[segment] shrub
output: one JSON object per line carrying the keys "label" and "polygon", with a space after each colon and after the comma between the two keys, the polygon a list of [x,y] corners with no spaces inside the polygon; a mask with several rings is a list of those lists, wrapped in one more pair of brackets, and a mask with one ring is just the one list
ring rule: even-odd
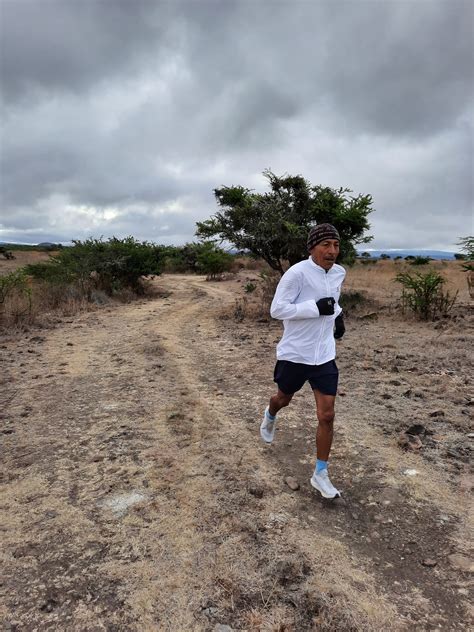
{"label": "shrub", "polygon": [[399,273],[394,280],[403,286],[401,301],[403,311],[410,309],[420,320],[434,320],[439,317],[447,315],[452,308],[456,300],[458,292],[453,296],[450,296],[449,292],[444,292],[443,287],[445,280],[440,274],[434,271],[431,271],[424,274],[419,272],[411,274],[409,273]]}
{"label": "shrub", "polygon": [[254,292],[257,288],[257,285],[251,282],[248,282],[244,287],[244,289],[246,293],[250,293]]}
{"label": "shrub", "polygon": [[414,256],[413,258],[409,260],[411,265],[421,266],[422,265],[427,265],[432,260],[430,257],[420,256]]}
{"label": "shrub", "polygon": [[339,303],[342,308],[345,315],[348,315],[354,311],[359,307],[362,307],[366,305],[368,301],[366,295],[361,292],[353,290],[344,290],[340,296]]}
{"label": "shrub", "polygon": [[12,260],[16,258],[15,257],[11,251],[7,250],[4,246],[0,246],[0,253],[4,258],[8,260]]}
{"label": "shrub", "polygon": [[198,256],[202,249],[202,244],[194,243],[187,243],[183,246],[179,247],[175,246],[160,246],[164,264],[164,268],[167,272],[190,273],[198,273]]}
{"label": "shrub", "polygon": [[3,321],[8,314],[16,321],[22,317],[31,313],[31,289],[28,283],[28,278],[23,270],[17,270],[9,274],[0,277],[0,317]]}
{"label": "shrub", "polygon": [[27,276],[23,270],[17,270],[9,274],[0,277],[0,305],[4,305],[7,299],[13,294],[29,295],[30,289],[28,285],[28,280]]}
{"label": "shrub", "polygon": [[197,257],[197,268],[207,276],[207,280],[211,280],[215,279],[224,272],[229,271],[233,261],[233,256],[219,248],[212,242],[205,242],[199,245]]}
{"label": "shrub", "polygon": [[101,239],[77,240],[72,247],[64,248],[47,262],[26,266],[26,272],[38,280],[58,286],[74,284],[83,295],[89,299],[92,289],[100,289],[110,295],[127,288],[138,294],[143,294],[142,276],[161,274],[163,260],[161,247],[145,242],[138,242],[132,237],[118,239],[114,237],[105,242]]}
{"label": "shrub", "polygon": [[387,260],[391,258],[390,255],[386,254],[387,253],[383,253],[380,255],[380,259],[383,260]]}

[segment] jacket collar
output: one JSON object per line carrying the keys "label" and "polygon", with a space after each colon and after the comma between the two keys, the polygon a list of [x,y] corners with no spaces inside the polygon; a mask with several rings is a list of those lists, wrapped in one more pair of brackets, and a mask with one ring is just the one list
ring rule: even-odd
{"label": "jacket collar", "polygon": [[310,263],[310,264],[316,269],[326,274],[326,273],[330,273],[334,268],[334,265],[327,271],[323,268],[314,262],[310,254],[308,258]]}

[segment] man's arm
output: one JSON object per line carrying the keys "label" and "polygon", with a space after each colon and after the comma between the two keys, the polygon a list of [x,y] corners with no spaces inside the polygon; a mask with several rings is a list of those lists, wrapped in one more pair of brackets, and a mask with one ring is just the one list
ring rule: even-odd
{"label": "man's arm", "polygon": [[335,322],[334,338],[337,339],[341,339],[343,336],[345,332],[345,327],[343,315],[343,312],[340,312],[338,316],[336,317]]}
{"label": "man's arm", "polygon": [[[299,303],[294,303],[302,290],[302,278],[291,270],[288,270],[283,276],[278,285],[271,306],[270,313],[273,318],[283,320],[291,320],[313,318],[323,315],[324,311],[328,310],[326,315],[334,314],[334,299],[332,299],[332,307],[328,303],[330,297],[320,300],[321,313],[315,300],[310,300]],[[322,305],[321,301],[326,301],[327,305]]]}

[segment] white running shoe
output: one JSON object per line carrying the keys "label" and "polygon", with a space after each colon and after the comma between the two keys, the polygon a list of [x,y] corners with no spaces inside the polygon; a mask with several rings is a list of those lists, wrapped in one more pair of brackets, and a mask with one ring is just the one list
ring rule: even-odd
{"label": "white running shoe", "polygon": [[312,487],[319,491],[324,498],[332,499],[341,496],[340,492],[333,486],[329,478],[327,469],[323,469],[317,474],[315,470],[310,480]]}
{"label": "white running shoe", "polygon": [[276,421],[276,417],[274,420],[270,420],[267,414],[269,409],[268,406],[265,410],[263,420],[260,426],[260,434],[263,441],[270,445],[273,441],[275,432]]}

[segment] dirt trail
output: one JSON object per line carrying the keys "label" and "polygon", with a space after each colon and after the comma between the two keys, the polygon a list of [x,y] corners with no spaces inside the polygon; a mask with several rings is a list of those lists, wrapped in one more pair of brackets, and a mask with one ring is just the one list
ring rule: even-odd
{"label": "dirt trail", "polygon": [[[0,614],[7,630],[213,630],[217,624],[228,624],[236,630],[468,630],[469,573],[467,567],[467,472],[462,457],[448,466],[433,448],[431,459],[401,452],[388,425],[438,404],[439,393],[458,399],[455,411],[462,423],[454,426],[442,415],[436,422],[454,444],[465,434],[463,411],[470,411],[461,377],[439,374],[428,404],[425,377],[402,364],[411,358],[399,358],[395,378],[387,355],[399,353],[404,328],[392,332],[397,345],[385,339],[386,324],[357,321],[340,350],[342,381],[332,473],[345,492],[341,501],[325,502],[309,489],[308,480],[314,460],[314,417],[311,392],[302,393],[281,417],[274,447],[262,446],[258,438],[259,418],[272,388],[271,375],[279,324],[241,323],[215,318],[222,308],[235,302],[235,284],[207,283],[200,277],[171,276],[158,279],[164,297],[82,315],[53,330],[36,331],[21,339],[8,339],[1,345],[2,461],[2,568]],[[293,493],[284,482],[287,475],[296,477],[302,487]],[[354,344],[357,335],[365,337],[364,351]],[[440,331],[450,345],[450,331]],[[417,469],[415,477],[403,473],[408,469]]]}

